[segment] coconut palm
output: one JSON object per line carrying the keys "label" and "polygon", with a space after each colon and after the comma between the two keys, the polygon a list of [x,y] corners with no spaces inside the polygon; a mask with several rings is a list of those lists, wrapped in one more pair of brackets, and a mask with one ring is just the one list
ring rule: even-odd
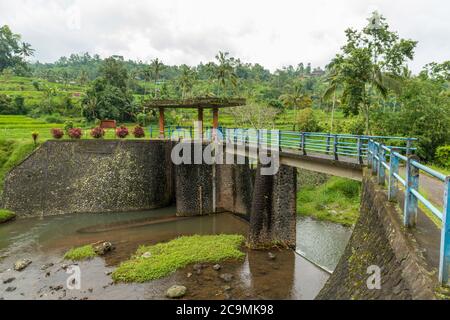
{"label": "coconut palm", "polygon": [[[304,91],[303,85],[299,81],[291,87],[290,92],[284,94],[280,96],[280,99],[286,107],[294,108],[294,119],[297,119],[297,113],[298,109],[309,106],[310,102],[310,98]],[[296,126],[294,122],[293,131]]]}
{"label": "coconut palm", "polygon": [[150,67],[152,71],[153,79],[154,77],[155,87],[155,97],[157,97],[158,93],[157,87],[157,83],[160,77],[161,72],[164,68],[164,64],[157,58],[153,60],[152,59]]}
{"label": "coconut palm", "polygon": [[222,90],[222,94],[226,94],[225,93],[229,82],[233,88],[237,88],[237,76],[235,70],[234,60],[228,57],[230,53],[226,52],[219,52],[215,57],[218,63],[218,64],[214,66],[212,74],[214,79],[218,81],[219,86]]}
{"label": "coconut palm", "polygon": [[187,97],[191,92],[193,87],[196,76],[196,72],[193,69],[186,65],[182,65],[180,69],[181,69],[181,72],[177,80],[178,85],[181,90],[183,99]]}
{"label": "coconut palm", "polygon": [[22,58],[28,57],[33,55],[35,50],[33,49],[29,43],[23,42],[21,44],[20,50],[20,54],[24,57]]}
{"label": "coconut palm", "polygon": [[336,105],[337,97],[337,92],[342,89],[341,68],[339,57],[335,57],[327,67],[330,71],[326,78],[328,86],[323,95],[322,99],[326,101],[332,98],[332,108],[330,126],[330,133],[334,132],[333,131],[334,119],[334,114]]}

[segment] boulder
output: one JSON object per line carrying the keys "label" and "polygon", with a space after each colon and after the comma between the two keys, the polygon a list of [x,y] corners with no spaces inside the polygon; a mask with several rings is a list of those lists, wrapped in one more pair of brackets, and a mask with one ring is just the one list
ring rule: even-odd
{"label": "boulder", "polygon": [[93,244],[93,248],[96,254],[101,256],[113,250],[114,248],[111,242],[110,242],[104,241],[106,242],[100,242]]}
{"label": "boulder", "polygon": [[222,274],[219,276],[222,280],[226,282],[230,282],[233,278],[233,275],[228,273],[223,273],[225,274]]}
{"label": "boulder", "polygon": [[24,269],[29,265],[33,262],[32,261],[28,259],[22,259],[17,261],[16,261],[14,265],[14,270],[18,271],[22,271]]}
{"label": "boulder", "polygon": [[168,289],[166,293],[166,296],[173,299],[182,297],[186,294],[187,288],[184,286],[178,285],[174,285]]}

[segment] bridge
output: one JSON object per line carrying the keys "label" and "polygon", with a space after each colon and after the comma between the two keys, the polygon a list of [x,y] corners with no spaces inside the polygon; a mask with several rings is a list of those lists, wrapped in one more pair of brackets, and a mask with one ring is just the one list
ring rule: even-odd
{"label": "bridge", "polygon": [[[227,145],[231,145],[233,154],[257,161],[260,151],[279,152],[280,164],[291,167],[304,169],[352,179],[362,181],[365,167],[369,168],[369,172],[376,177],[377,184],[387,188],[388,200],[401,203],[403,217],[403,224],[405,228],[412,228],[416,226],[418,214],[431,213],[440,225],[439,268],[439,283],[444,284],[449,283],[450,253],[450,178],[425,165],[420,163],[418,157],[414,155],[416,138],[317,133],[274,130],[261,130],[238,128],[228,128],[220,127],[216,130],[212,128],[206,128],[205,135],[201,137],[205,141],[213,141],[217,136],[227,150]],[[167,126],[165,130],[165,135],[177,140],[195,139],[195,129],[191,127],[175,127]],[[418,181],[425,181],[424,186],[420,185]],[[444,192],[435,191],[440,189]]]}

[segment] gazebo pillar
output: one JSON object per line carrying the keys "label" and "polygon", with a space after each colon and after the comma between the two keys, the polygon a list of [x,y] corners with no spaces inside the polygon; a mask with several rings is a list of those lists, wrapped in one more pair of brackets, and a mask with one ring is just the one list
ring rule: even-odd
{"label": "gazebo pillar", "polygon": [[199,126],[199,139],[202,140],[203,140],[203,108],[199,107],[198,108],[198,122],[200,123]]}
{"label": "gazebo pillar", "polygon": [[219,111],[217,107],[216,107],[214,108],[213,109],[213,140],[215,140],[217,136],[218,122],[218,113]]}
{"label": "gazebo pillar", "polygon": [[164,139],[164,109],[165,108],[161,107],[159,109],[159,138]]}

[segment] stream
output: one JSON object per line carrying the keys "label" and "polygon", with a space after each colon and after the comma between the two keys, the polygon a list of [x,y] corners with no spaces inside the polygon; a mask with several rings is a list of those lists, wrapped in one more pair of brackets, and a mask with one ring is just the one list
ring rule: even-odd
{"label": "stream", "polygon": [[[40,218],[23,219],[0,225],[0,299],[165,299],[165,291],[174,284],[184,285],[189,289],[185,299],[314,299],[330,275],[325,270],[334,270],[353,230],[336,224],[299,217],[297,221],[297,253],[291,250],[272,250],[277,259],[268,259],[268,251],[253,251],[244,249],[246,253],[244,261],[222,261],[220,271],[214,270],[211,265],[204,264],[201,272],[195,273],[190,265],[164,278],[137,284],[113,283],[110,274],[118,264],[131,256],[140,245],[167,241],[182,235],[205,234],[248,234],[248,223],[230,213],[184,218],[175,217],[175,207],[170,207],[151,211],[95,214],[73,214]],[[81,270],[81,289],[69,290],[66,286],[66,281],[70,274],[66,273],[66,268],[72,262],[63,260],[64,253],[70,248],[100,241],[111,241],[116,249],[106,256],[76,263]],[[24,258],[32,260],[31,265],[21,272],[12,270],[14,262]],[[218,276],[224,273],[233,274],[232,280],[226,283]]]}

